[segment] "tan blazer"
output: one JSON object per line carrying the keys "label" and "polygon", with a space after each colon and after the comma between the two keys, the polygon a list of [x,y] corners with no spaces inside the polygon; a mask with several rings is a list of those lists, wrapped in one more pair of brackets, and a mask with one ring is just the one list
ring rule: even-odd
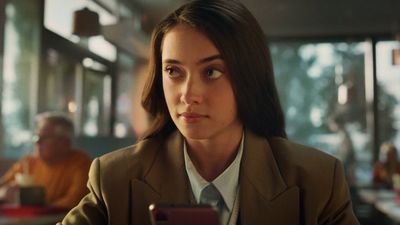
{"label": "tan blazer", "polygon": [[[279,138],[264,139],[246,129],[243,156],[240,171],[240,221],[242,225],[256,225],[260,224],[277,225],[288,225],[305,224],[309,225],[324,224],[339,224],[344,225],[359,224],[353,213],[348,191],[341,163],[335,158],[320,151],[292,143],[285,139]],[[183,138],[179,132],[175,132],[168,138],[156,138],[142,141],[133,146],[107,154],[94,160],[90,169],[88,185],[91,193],[84,197],[78,206],[71,210],[61,223],[65,225],[74,224],[84,224],[101,225],[105,224],[120,225],[150,225],[148,209],[150,203],[191,203],[193,198],[184,165],[183,148]]]}

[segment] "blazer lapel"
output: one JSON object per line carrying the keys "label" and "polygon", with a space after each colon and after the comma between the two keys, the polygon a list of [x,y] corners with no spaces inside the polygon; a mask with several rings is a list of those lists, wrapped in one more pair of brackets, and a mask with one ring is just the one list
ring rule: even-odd
{"label": "blazer lapel", "polygon": [[280,173],[279,168],[267,140],[258,136],[247,130],[246,131],[243,156],[241,165],[240,184],[240,214],[241,224],[245,225],[250,224],[264,224],[285,225],[289,224],[294,225],[299,223],[299,189],[297,186],[291,187],[287,187]]}
{"label": "blazer lapel", "polygon": [[132,224],[150,224],[150,217],[148,209],[149,205],[153,203],[158,204],[189,204],[191,201],[191,191],[184,164],[183,147],[183,139],[179,132],[175,132],[168,138],[166,142],[161,144],[153,163],[149,171],[144,176],[143,180],[135,179],[131,180],[131,197],[132,213],[131,218]]}

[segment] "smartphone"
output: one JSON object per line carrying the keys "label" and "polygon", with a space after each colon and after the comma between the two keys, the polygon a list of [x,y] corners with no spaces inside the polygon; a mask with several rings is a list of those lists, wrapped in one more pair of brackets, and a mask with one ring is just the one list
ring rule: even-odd
{"label": "smartphone", "polygon": [[219,216],[216,210],[212,207],[208,205],[185,205],[163,204],[151,204],[149,207],[151,224],[154,225],[206,225],[220,225]]}

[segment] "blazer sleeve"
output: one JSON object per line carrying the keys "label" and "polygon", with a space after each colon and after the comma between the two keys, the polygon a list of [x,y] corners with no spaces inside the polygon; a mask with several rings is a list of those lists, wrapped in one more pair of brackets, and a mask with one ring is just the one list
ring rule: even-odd
{"label": "blazer sleeve", "polygon": [[66,215],[62,222],[56,224],[58,225],[70,225],[74,224],[85,225],[107,225],[107,210],[104,201],[102,197],[101,182],[101,171],[99,159],[96,158],[92,163],[90,167],[89,173],[89,177],[87,185],[90,192],[81,200],[81,202]]}
{"label": "blazer sleeve", "polygon": [[347,182],[346,183],[343,166],[338,159],[337,161],[336,159],[334,167],[332,186],[330,190],[330,197],[323,211],[318,220],[318,224],[325,225],[359,225],[359,223],[353,212],[352,205],[349,194]]}

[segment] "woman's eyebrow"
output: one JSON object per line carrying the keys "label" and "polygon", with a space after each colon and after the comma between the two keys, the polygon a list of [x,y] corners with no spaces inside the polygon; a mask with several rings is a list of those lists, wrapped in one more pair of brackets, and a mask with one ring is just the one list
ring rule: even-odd
{"label": "woman's eyebrow", "polygon": [[173,59],[166,59],[162,61],[164,62],[162,63],[176,64],[182,64],[179,60]]}
{"label": "woman's eyebrow", "polygon": [[222,61],[222,58],[220,54],[216,54],[218,55],[213,55],[202,59],[197,62],[197,64],[203,64],[217,59],[221,59]]}
{"label": "woman's eyebrow", "polygon": [[[222,58],[220,54],[215,55],[209,56],[199,60],[197,63],[198,64],[203,64],[217,59],[221,59],[222,61]],[[163,60],[163,63],[176,64],[183,64],[182,62],[176,59],[170,59],[166,58],[168,59]]]}

